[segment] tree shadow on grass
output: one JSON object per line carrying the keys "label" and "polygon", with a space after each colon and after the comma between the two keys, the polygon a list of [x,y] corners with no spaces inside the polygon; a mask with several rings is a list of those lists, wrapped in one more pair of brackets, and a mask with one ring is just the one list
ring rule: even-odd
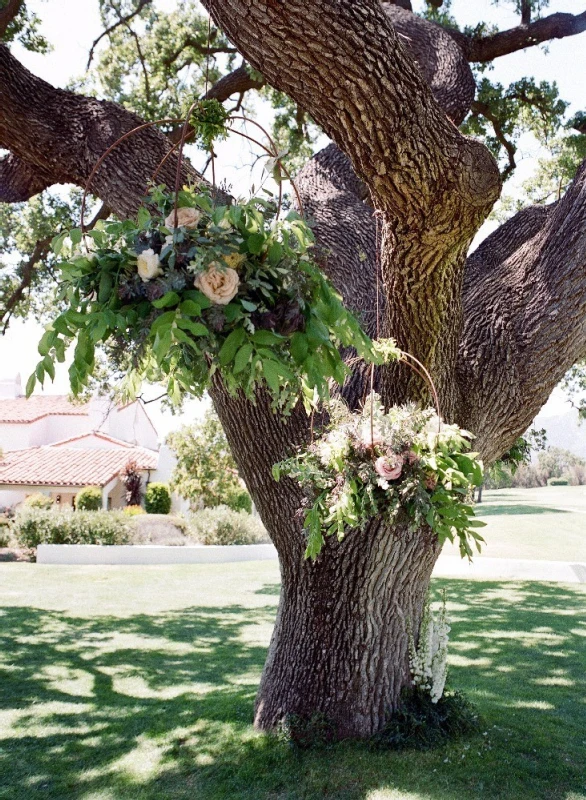
{"label": "tree shadow on grass", "polygon": [[[427,753],[388,753],[351,742],[309,753],[293,749],[282,739],[256,735],[251,727],[253,701],[266,650],[254,631],[273,621],[274,607],[197,607],[150,616],[84,618],[33,608],[7,608],[0,612],[0,730],[0,799],[5,800],[152,800],[305,800],[321,798],[355,800],[393,789],[393,797],[443,800],[565,798],[569,792],[585,792],[582,742],[585,738],[584,593],[572,587],[534,583],[505,583],[436,580],[434,589],[447,588],[453,624],[451,682],[479,706],[486,721],[486,734]],[[275,584],[267,584],[267,593],[274,594]]]}

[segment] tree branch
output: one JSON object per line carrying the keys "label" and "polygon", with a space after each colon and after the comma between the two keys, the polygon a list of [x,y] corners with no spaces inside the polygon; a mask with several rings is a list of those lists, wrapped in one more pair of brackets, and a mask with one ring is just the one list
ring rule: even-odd
{"label": "tree branch", "polygon": [[19,12],[24,0],[7,0],[6,4],[0,9],[0,38],[4,36],[10,23],[15,19]]}
{"label": "tree branch", "polygon": [[0,202],[13,203],[25,201],[57,182],[47,169],[43,169],[24,160],[13,154],[9,153],[0,159]]}
{"label": "tree branch", "polygon": [[581,33],[586,31],[586,11],[576,15],[567,13],[556,13],[530,23],[525,23],[517,27],[486,36],[470,36],[457,31],[445,28],[447,32],[454,38],[461,47],[469,62],[488,62],[502,56],[558,38],[563,38]]}
{"label": "tree branch", "polygon": [[110,34],[119,27],[127,23],[141,12],[143,8],[150,4],[153,0],[138,0],[138,4],[135,10],[123,17],[121,15],[118,20],[102,32],[93,42],[89,52],[86,70],[88,70],[92,62],[96,47],[104,37]]}
{"label": "tree branch", "polygon": [[[19,63],[5,46],[0,45],[0,83],[2,99],[0,106],[0,146],[10,150],[17,160],[7,158],[2,165],[5,175],[12,176],[12,184],[23,187],[20,194],[15,190],[12,196],[22,199],[52,183],[71,183],[84,187],[93,168],[103,154],[116,140],[142,123],[140,118],[114,103],[101,101],[56,88],[30,73]],[[115,149],[94,176],[90,191],[99,197],[121,217],[135,212],[149,179],[172,147],[169,139],[152,126],[132,136]],[[170,154],[159,174],[159,179],[170,186],[174,186],[177,163],[176,154]],[[183,166],[183,179],[202,180],[186,161]],[[10,186],[7,179],[0,186]]]}
{"label": "tree branch", "polygon": [[515,160],[516,148],[505,136],[501,123],[497,116],[493,114],[488,104],[477,101],[473,101],[471,108],[473,114],[484,116],[492,125],[496,138],[504,147],[508,155],[509,163],[501,173],[503,183],[515,169],[517,165]]}

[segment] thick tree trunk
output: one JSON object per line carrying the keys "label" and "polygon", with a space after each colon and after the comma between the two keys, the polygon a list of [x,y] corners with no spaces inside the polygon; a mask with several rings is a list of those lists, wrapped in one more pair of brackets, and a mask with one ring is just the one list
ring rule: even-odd
{"label": "thick tree trunk", "polygon": [[272,730],[293,716],[309,723],[319,714],[328,724],[335,738],[370,737],[382,728],[397,705],[401,689],[410,682],[407,626],[409,621],[417,632],[433,566],[440,549],[435,535],[428,531],[410,532],[403,528],[391,528],[379,520],[372,522],[364,531],[352,530],[341,544],[331,540],[316,562],[281,558],[282,588],[276,623],[256,702],[255,723],[259,729]]}

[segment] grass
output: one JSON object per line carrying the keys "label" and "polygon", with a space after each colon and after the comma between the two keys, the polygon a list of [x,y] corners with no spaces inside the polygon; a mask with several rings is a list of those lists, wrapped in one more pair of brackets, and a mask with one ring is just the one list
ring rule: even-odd
{"label": "grass", "polygon": [[451,685],[466,692],[483,714],[485,725],[479,735],[430,752],[382,752],[352,742],[317,751],[299,752],[283,741],[255,733],[251,725],[253,703],[278,600],[278,567],[272,562],[238,564],[146,567],[56,567],[17,563],[0,565],[0,799],[5,800],[260,800],[448,800],[586,800],[586,634],[584,586],[576,585],[436,580],[433,589],[446,588],[453,627],[451,637]]}
{"label": "grass", "polygon": [[[570,487],[549,487],[530,489],[511,489],[484,491],[482,503],[476,506],[476,514],[488,525],[480,531],[486,542],[480,557],[531,559],[577,562],[586,562],[586,486]],[[458,548],[447,543],[442,552],[449,555],[458,555]]]}

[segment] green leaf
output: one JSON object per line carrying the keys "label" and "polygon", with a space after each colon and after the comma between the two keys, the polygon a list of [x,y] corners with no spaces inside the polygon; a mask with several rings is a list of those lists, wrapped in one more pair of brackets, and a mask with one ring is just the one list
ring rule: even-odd
{"label": "green leaf", "polygon": [[229,334],[221,348],[218,356],[220,365],[225,367],[235,356],[237,351],[242,344],[246,336],[245,330],[242,328],[237,328]]}
{"label": "green leaf", "polygon": [[252,312],[256,311],[258,306],[255,304],[247,300],[243,299],[242,298],[241,303],[241,304],[246,311]]}
{"label": "green leaf", "polygon": [[138,208],[137,219],[138,227],[142,229],[146,228],[151,220],[151,216],[148,210],[143,206]]}
{"label": "green leaf", "polygon": [[265,242],[265,238],[263,234],[259,233],[254,233],[249,235],[247,239],[247,246],[248,252],[254,255],[259,255],[262,251]]}
{"label": "green leaf", "polygon": [[176,305],[180,302],[181,298],[176,292],[171,291],[167,293],[161,298],[153,302],[152,304],[156,309],[161,309]]}
{"label": "green leaf", "polygon": [[295,332],[291,338],[290,351],[293,358],[297,364],[302,364],[308,353],[308,344],[307,337],[303,334],[299,332]]}
{"label": "green leaf", "polygon": [[38,381],[43,385],[44,381],[45,373],[44,368],[42,362],[39,362],[35,370],[35,373]]}
{"label": "green leaf", "polygon": [[51,348],[54,344],[57,334],[55,330],[52,329],[45,332],[42,337],[39,343],[38,347],[38,351],[41,356],[46,356],[49,352]]}
{"label": "green leaf", "polygon": [[280,242],[273,241],[268,250],[268,258],[269,262],[272,266],[276,266],[283,258],[283,247]]}
{"label": "green leaf", "polygon": [[68,231],[64,231],[53,238],[51,242],[51,249],[56,255],[60,255],[64,242],[68,235]]}
{"label": "green leaf", "polygon": [[34,390],[36,383],[36,376],[34,372],[29,378],[26,385],[25,393],[27,400],[31,396]]}
{"label": "green leaf", "polygon": [[81,242],[82,236],[82,232],[80,228],[75,228],[69,231],[69,237],[73,245],[76,246]]}
{"label": "green leaf", "polygon": [[46,355],[44,358],[42,363],[45,371],[50,377],[53,382],[55,378],[55,370],[54,363],[50,356]]}
{"label": "green leaf", "polygon": [[251,337],[254,342],[255,343],[261,346],[267,346],[271,345],[276,344],[282,341],[284,337],[271,331],[261,329],[256,331]]}
{"label": "green leaf", "polygon": [[110,299],[112,292],[113,281],[111,273],[105,271],[101,273],[98,294],[98,299],[99,303],[104,304]]}
{"label": "green leaf", "polygon": [[179,307],[180,312],[186,316],[197,317],[201,315],[202,308],[198,303],[192,300],[184,300]]}
{"label": "green leaf", "polygon": [[273,361],[268,359],[262,360],[262,372],[267,384],[274,396],[278,396],[280,392],[280,387],[281,379],[278,365]]}
{"label": "green leaf", "polygon": [[236,375],[245,368],[249,362],[253,351],[253,346],[249,343],[245,343],[238,351],[234,360],[234,367],[233,371]]}
{"label": "green leaf", "polygon": [[177,325],[181,328],[187,330],[195,336],[204,336],[209,335],[209,331],[207,327],[201,323],[192,321],[188,319],[183,318],[179,318]]}

